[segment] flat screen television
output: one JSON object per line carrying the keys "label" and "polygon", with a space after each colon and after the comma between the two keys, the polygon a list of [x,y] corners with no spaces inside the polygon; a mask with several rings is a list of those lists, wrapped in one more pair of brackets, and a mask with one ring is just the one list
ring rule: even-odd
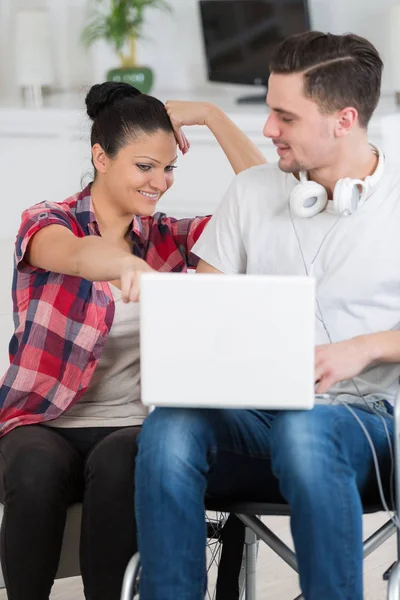
{"label": "flat screen television", "polygon": [[[209,81],[267,86],[268,78],[268,63],[273,50],[282,40],[291,35],[309,30],[310,24],[307,0],[200,0],[200,11]],[[265,94],[238,98],[238,102],[265,102]]]}

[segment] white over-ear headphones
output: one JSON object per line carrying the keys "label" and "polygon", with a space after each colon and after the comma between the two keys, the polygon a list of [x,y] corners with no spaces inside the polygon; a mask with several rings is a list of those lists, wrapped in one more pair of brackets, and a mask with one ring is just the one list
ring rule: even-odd
{"label": "white over-ear headphones", "polygon": [[[349,215],[354,213],[357,209],[363,205],[367,198],[371,189],[377,185],[383,176],[384,168],[384,155],[377,147],[373,146],[373,150],[378,156],[378,164],[373,174],[367,177],[364,181],[359,179],[352,179],[348,177],[338,180],[335,186],[332,201],[327,209],[331,213],[342,215]],[[290,197],[290,209],[293,215],[302,218],[309,218],[314,216],[326,208],[328,203],[328,196],[325,188],[317,182],[309,181],[307,172],[299,172],[300,183],[293,188]]]}

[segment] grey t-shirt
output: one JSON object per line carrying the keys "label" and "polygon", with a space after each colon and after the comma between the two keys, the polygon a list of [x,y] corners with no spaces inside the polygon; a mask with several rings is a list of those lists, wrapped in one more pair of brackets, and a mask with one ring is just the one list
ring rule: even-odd
{"label": "grey t-shirt", "polygon": [[55,420],[45,424],[56,427],[83,427],[120,426],[141,425],[149,410],[141,404],[140,397],[140,354],[139,331],[139,303],[122,303],[120,289],[110,284],[111,289],[115,303],[115,313],[114,320],[97,367],[87,390],[77,403]]}

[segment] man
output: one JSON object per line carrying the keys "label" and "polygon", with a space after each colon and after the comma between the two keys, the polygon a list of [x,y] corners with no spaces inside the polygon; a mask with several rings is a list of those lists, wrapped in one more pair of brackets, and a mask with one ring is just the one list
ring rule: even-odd
{"label": "man", "polygon": [[380,96],[382,61],[370,42],[354,35],[337,36],[313,31],[284,40],[271,61],[268,98],[270,114],[263,133],[277,146],[280,163],[252,168],[237,177],[194,250],[201,258],[198,272],[315,275],[317,285],[315,391],[330,398],[310,411],[286,411],[157,409],[144,424],[137,463],[137,515],[142,563],[141,600],[202,600],[205,568],[204,496],[206,491],[216,496],[272,501],[281,493],[291,507],[291,526],[298,561],[301,587],[306,600],[362,600],[362,497],[377,486],[372,453],[361,422],[373,441],[384,481],[389,481],[390,453],[386,430],[392,435],[391,406],[400,372],[400,235],[400,174],[368,143],[367,126]]}

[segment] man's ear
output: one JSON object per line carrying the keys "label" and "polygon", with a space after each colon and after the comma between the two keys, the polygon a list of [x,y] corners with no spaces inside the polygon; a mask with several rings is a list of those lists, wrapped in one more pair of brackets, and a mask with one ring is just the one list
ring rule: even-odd
{"label": "man's ear", "polygon": [[105,174],[107,171],[109,159],[100,144],[96,143],[92,148],[92,158],[93,164],[96,170],[97,171],[103,174]]}
{"label": "man's ear", "polygon": [[336,121],[335,126],[335,133],[336,137],[343,137],[349,134],[354,127],[358,121],[358,111],[353,107],[346,107],[338,112]]}

